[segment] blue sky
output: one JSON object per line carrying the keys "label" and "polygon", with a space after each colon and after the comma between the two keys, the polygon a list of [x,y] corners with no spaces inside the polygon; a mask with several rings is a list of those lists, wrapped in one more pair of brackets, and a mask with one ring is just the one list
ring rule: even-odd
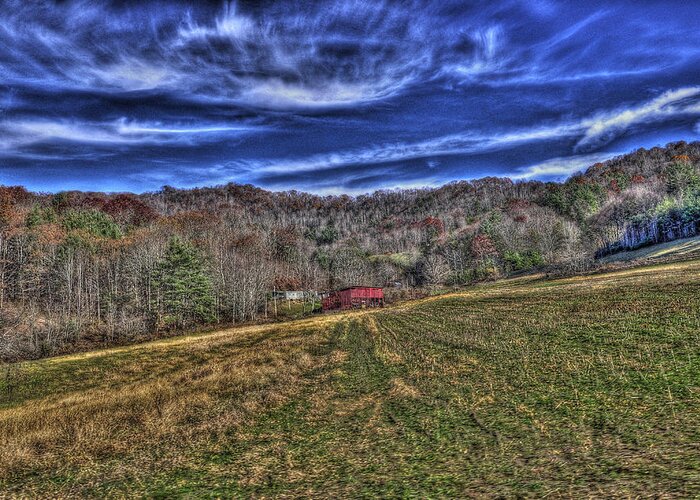
{"label": "blue sky", "polygon": [[21,184],[42,192],[69,189],[142,192],[166,185],[187,187],[239,182],[276,190],[295,189],[321,193],[359,193],[395,187],[435,186],[452,180],[496,175],[522,179],[561,179],[591,164],[640,147],[700,139],[700,2],[684,1],[453,1],[449,0],[385,2],[368,0],[208,2],[41,2],[0,0],[0,184]]}

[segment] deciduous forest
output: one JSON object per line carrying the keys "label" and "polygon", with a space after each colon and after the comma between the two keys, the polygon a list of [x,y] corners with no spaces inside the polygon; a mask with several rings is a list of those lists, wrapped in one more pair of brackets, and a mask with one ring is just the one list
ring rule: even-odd
{"label": "deciduous forest", "polygon": [[678,142],[662,148],[644,149],[596,165],[562,183],[516,182],[501,177],[454,182],[439,188],[383,191],[361,196],[320,196],[299,192],[271,192],[248,185],[232,185],[186,190],[169,187],[143,195],[78,192],[32,193],[21,187],[0,187],[0,359],[7,361],[36,358],[98,346],[123,344],[164,334],[212,325],[257,321],[272,317],[268,299],[273,290],[329,290],[358,283],[407,290],[416,287],[465,285],[537,269],[553,272],[578,272],[590,268],[598,256],[700,233],[700,143]]}

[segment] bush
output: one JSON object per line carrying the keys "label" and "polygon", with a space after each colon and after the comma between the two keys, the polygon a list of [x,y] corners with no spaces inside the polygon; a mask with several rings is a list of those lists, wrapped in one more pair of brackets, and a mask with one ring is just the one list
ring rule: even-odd
{"label": "bush", "polygon": [[495,262],[492,258],[487,258],[489,259],[485,259],[478,264],[474,270],[474,277],[476,281],[484,281],[495,280],[500,277],[500,273],[498,268]]}
{"label": "bush", "polygon": [[308,239],[314,240],[318,245],[330,245],[337,241],[339,236],[339,231],[334,227],[329,225],[320,230],[310,228],[306,230],[305,235]]}
{"label": "bush", "polygon": [[545,260],[539,252],[532,250],[528,250],[524,252],[509,251],[504,254],[503,259],[505,268],[507,273],[518,271],[531,269],[545,264]]}
{"label": "bush", "polygon": [[452,273],[448,278],[447,283],[449,285],[467,285],[471,283],[475,280],[476,275],[474,270],[470,269],[467,269],[462,271]]}

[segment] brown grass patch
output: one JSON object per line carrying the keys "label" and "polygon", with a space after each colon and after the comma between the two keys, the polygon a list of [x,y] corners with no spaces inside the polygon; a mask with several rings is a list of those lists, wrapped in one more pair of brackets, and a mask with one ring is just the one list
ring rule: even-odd
{"label": "brown grass patch", "polygon": [[420,391],[416,388],[412,386],[402,379],[400,378],[395,378],[391,380],[391,388],[389,394],[394,397],[405,398],[419,398],[421,395]]}

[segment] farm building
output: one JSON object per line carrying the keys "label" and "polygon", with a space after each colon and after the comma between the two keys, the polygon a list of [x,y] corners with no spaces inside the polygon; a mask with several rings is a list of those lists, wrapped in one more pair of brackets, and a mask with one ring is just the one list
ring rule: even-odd
{"label": "farm building", "polygon": [[369,307],[383,307],[384,303],[384,296],[383,289],[379,287],[371,287],[355,286],[332,292],[322,299],[322,310],[347,309]]}
{"label": "farm building", "polygon": [[278,290],[273,292],[273,298],[281,300],[285,300],[298,301],[308,299],[313,299],[317,298],[318,294],[312,291],[286,290]]}

